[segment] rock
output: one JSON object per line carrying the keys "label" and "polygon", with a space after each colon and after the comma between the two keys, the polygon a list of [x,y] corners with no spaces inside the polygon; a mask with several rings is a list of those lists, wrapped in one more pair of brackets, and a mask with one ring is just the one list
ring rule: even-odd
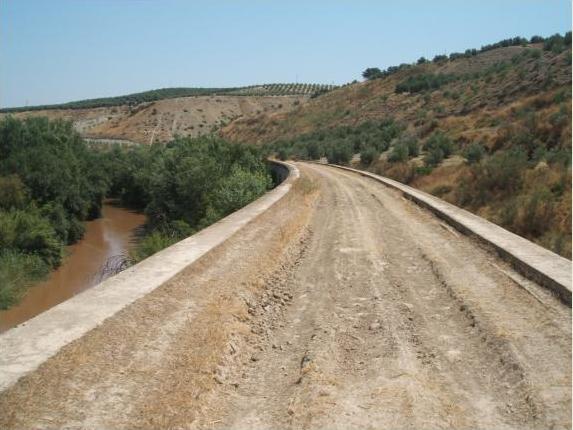
{"label": "rock", "polygon": [[381,327],[380,323],[376,322],[373,323],[369,325],[369,330],[373,331],[376,330],[377,330]]}

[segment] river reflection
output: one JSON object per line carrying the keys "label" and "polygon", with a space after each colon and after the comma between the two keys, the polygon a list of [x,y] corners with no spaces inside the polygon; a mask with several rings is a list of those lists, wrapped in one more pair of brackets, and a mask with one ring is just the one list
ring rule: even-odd
{"label": "river reflection", "polygon": [[120,207],[111,202],[107,202],[103,205],[101,218],[86,223],[86,231],[82,240],[66,248],[68,255],[64,260],[63,264],[44,281],[29,289],[22,301],[17,305],[5,311],[0,311],[0,332],[7,330],[68,299],[78,293],[97,284],[101,278],[101,269],[110,258],[126,253],[133,244],[133,237],[135,230],[145,222],[145,216]]}

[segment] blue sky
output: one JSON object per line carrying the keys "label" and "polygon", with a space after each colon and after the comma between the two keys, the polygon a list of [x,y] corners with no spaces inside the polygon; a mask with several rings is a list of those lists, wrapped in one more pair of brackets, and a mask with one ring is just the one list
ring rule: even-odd
{"label": "blue sky", "polygon": [[432,57],[437,54],[464,50],[514,36],[548,35],[571,30],[571,6],[569,0],[402,0],[398,1],[334,0],[326,1],[212,0],[0,0],[0,107],[56,103],[87,98],[118,95],[156,88],[179,86],[221,87],[277,82],[309,82],[341,84],[359,78],[362,70],[371,66],[383,68],[405,62],[412,62],[421,56]]}

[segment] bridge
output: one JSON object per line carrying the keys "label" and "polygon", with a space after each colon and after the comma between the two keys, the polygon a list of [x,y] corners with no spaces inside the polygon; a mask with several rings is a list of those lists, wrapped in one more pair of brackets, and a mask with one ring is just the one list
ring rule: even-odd
{"label": "bridge", "polygon": [[376,425],[386,428],[570,428],[571,420],[571,262],[470,213],[420,191],[370,173],[312,163],[276,164],[285,179],[278,187],[236,213],[0,336],[0,428],[369,428]]}

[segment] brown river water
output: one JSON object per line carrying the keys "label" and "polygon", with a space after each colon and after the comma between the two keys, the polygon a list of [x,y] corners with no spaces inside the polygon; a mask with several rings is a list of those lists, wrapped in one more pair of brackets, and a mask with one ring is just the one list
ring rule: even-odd
{"label": "brown river water", "polygon": [[78,293],[95,285],[101,281],[103,269],[108,261],[114,257],[124,254],[132,247],[135,230],[145,222],[145,216],[115,205],[111,202],[106,202],[102,209],[102,217],[86,223],[86,230],[83,239],[73,245],[67,247],[67,255],[62,264],[56,271],[52,272],[46,280],[30,288],[20,303],[4,311],[0,311],[0,332],[5,331],[39,314],[68,299]]}

